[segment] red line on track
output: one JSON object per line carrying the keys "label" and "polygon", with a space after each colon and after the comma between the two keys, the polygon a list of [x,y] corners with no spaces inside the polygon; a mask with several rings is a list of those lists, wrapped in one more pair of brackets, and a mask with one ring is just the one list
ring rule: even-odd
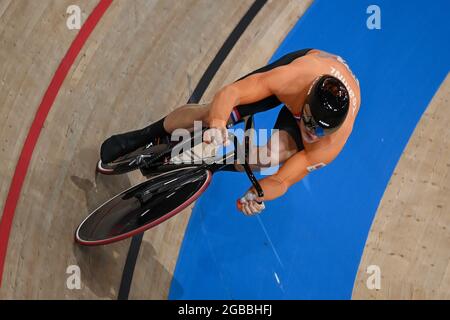
{"label": "red line on track", "polygon": [[82,27],[59,66],[41,102],[29,131],[21,152],[10,186],[7,198],[4,206],[3,213],[0,223],[0,287],[1,287],[9,237],[16,207],[20,196],[23,184],[31,159],[34,150],[44,123],[49,112],[70,69],[90,35],[112,2],[112,0],[101,0]]}

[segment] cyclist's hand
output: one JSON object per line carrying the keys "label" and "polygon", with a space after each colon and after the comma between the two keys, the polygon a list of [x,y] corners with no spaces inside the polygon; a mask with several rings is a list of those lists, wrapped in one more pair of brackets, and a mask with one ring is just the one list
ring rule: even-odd
{"label": "cyclist's hand", "polygon": [[258,197],[254,192],[250,191],[248,191],[245,195],[245,196],[238,200],[237,206],[240,211],[247,216],[252,216],[261,213],[265,208],[264,202],[261,201],[264,199],[258,198]]}
{"label": "cyclist's hand", "polygon": [[207,129],[204,133],[203,137],[203,141],[208,144],[213,143],[216,145],[225,145],[225,146],[229,145],[230,141],[228,139],[228,131],[226,127],[222,127],[218,128],[213,128]]}

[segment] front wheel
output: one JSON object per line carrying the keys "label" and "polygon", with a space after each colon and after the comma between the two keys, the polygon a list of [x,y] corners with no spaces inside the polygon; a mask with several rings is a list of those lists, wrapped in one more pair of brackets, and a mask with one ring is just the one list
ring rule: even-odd
{"label": "front wheel", "polygon": [[75,241],[81,245],[90,246],[103,245],[119,241],[143,232],[159,224],[180,212],[198,198],[206,189],[210,182],[212,174],[209,170],[192,167],[173,170],[154,177],[119,194],[102,205],[93,212],[80,224],[75,233]]}

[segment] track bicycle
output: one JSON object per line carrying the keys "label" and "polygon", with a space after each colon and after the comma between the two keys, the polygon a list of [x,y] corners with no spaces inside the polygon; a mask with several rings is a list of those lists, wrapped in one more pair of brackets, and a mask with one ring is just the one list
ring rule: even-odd
{"label": "track bicycle", "polygon": [[[172,155],[173,149],[186,150],[182,156],[186,157],[195,158],[195,152],[191,152],[202,143],[202,138],[206,128],[197,133],[191,134],[191,139],[177,143],[172,142],[168,138],[155,141],[106,165],[99,162],[97,166],[97,171],[103,174],[112,175],[122,174],[139,169],[148,180],[120,193],[107,201],[95,210],[84,219],[75,231],[75,240],[78,244],[88,246],[104,245],[119,241],[136,235],[156,226],[177,214],[194,202],[208,187],[214,173],[219,171],[231,162],[241,164],[260,198],[264,196],[263,190],[252,172],[249,163],[250,137],[248,133],[253,127],[254,123],[253,116],[248,116],[239,122],[245,122],[245,130],[244,143],[240,143],[235,135],[230,134],[230,139],[233,143],[234,150],[211,159],[212,155],[191,161],[183,161],[182,157]],[[230,123],[226,128],[230,128],[235,124]]]}

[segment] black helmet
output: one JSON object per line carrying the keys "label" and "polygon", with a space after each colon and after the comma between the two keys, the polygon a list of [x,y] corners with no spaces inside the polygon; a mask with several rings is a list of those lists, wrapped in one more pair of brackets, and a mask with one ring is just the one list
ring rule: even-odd
{"label": "black helmet", "polygon": [[335,131],[341,126],[345,119],[349,110],[349,94],[344,84],[338,79],[329,75],[323,75],[314,82],[308,94],[307,103],[310,114],[307,115],[308,110],[303,109],[303,119],[307,127],[314,130],[317,136],[324,136]]}

